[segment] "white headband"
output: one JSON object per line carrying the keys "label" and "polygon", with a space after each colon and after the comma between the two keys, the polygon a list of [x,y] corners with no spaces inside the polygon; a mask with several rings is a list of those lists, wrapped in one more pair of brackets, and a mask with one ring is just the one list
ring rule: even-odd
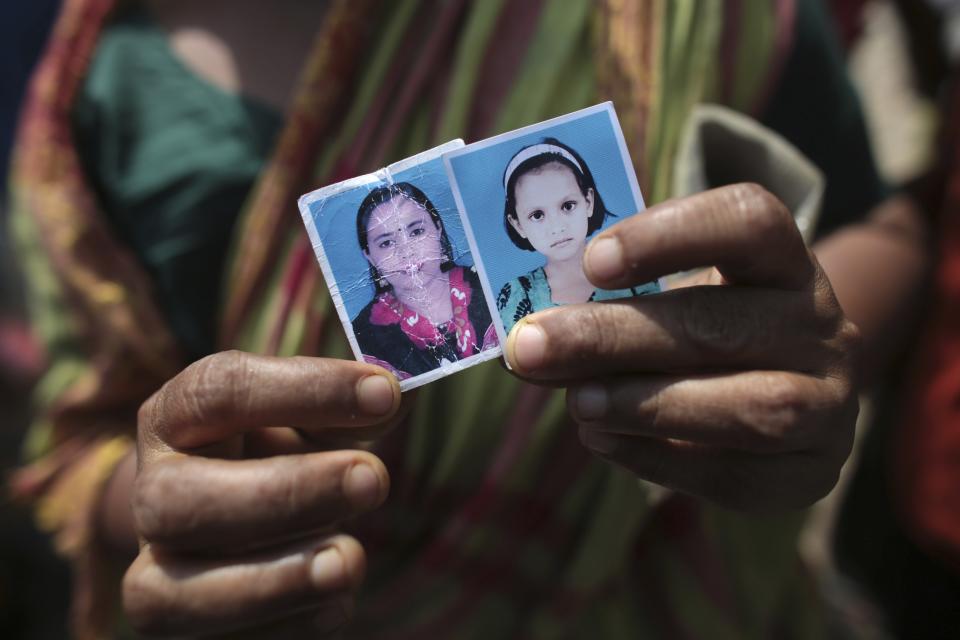
{"label": "white headband", "polygon": [[503,182],[505,191],[512,175],[519,165],[529,159],[540,155],[551,154],[559,155],[572,163],[583,175],[584,171],[580,164],[570,152],[563,148],[556,145],[544,143],[529,146],[518,152],[512,159],[505,170]]}

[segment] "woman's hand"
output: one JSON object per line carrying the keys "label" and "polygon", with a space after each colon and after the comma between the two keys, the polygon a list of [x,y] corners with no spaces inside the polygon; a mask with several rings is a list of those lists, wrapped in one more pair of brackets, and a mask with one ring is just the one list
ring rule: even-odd
{"label": "woman's hand", "polygon": [[713,267],[698,278],[702,284],[645,297],[556,308],[526,317],[511,332],[506,347],[507,360],[518,375],[535,382],[566,386],[569,410],[580,426],[580,439],[594,454],[629,469],[642,478],[734,508],[765,511],[806,506],[831,490],[851,447],[858,404],[852,380],[854,354],[859,340],[859,329],[845,317],[821,268],[801,239],[789,210],[759,186],[742,184],[664,203],[605,230],[590,243],[584,257],[584,269],[591,282],[603,289],[626,288],[694,267]]}
{"label": "woman's hand", "polygon": [[379,367],[354,362],[311,358],[269,358],[231,352],[213,355],[190,366],[149,399],[140,410],[138,432],[138,471],[133,499],[134,516],[142,547],[124,580],[124,606],[135,628],[149,636],[320,637],[343,626],[350,613],[353,592],[362,580],[365,562],[363,549],[354,538],[335,533],[337,522],[379,506],[388,493],[389,477],[380,459],[362,450],[342,450],[346,442],[371,439],[399,412],[400,394],[396,380]]}

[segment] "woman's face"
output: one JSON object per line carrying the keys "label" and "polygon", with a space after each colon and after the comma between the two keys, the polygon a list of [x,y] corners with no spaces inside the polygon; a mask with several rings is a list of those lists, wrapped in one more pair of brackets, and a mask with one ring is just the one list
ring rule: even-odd
{"label": "woman's face", "polygon": [[571,169],[560,163],[548,163],[539,169],[522,175],[515,183],[516,218],[508,217],[508,221],[522,237],[528,240],[535,250],[544,255],[550,260],[566,260],[577,256],[585,246],[589,219],[593,214],[593,190],[588,190],[586,196],[582,193]]}
{"label": "woman's face", "polygon": [[447,258],[443,255],[440,232],[428,212],[414,201],[401,194],[376,207],[372,212],[367,223],[367,235],[368,249],[365,253],[368,260],[394,288],[402,290],[422,286],[425,281],[441,274],[441,265]]}

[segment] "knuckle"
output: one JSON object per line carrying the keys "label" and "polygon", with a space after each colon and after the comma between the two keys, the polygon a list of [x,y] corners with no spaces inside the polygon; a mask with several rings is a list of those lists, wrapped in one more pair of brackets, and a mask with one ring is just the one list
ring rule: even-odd
{"label": "knuckle", "polygon": [[160,392],[158,391],[150,396],[146,401],[142,403],[137,412],[137,419],[138,431],[142,432],[151,428],[155,422],[154,417],[156,413],[156,407]]}
{"label": "knuckle", "polygon": [[[740,214],[744,217],[744,221],[759,235],[781,231],[785,228],[789,229],[792,225],[792,217],[782,202],[770,192],[758,184],[754,183],[741,183],[731,187],[732,197],[737,204]],[[785,225],[788,221],[791,226]]]}
{"label": "knuckle", "polygon": [[343,536],[338,542],[338,547],[343,558],[348,578],[351,588],[355,589],[359,588],[365,578],[367,567],[367,562],[366,553],[361,543],[354,538],[349,536]]}
{"label": "knuckle", "polygon": [[735,210],[740,218],[741,225],[749,230],[754,237],[762,239],[769,246],[783,247],[792,246],[794,241],[800,241],[800,237],[793,215],[783,202],[763,187],[754,183],[742,183],[730,187]]}
{"label": "knuckle", "polygon": [[[347,502],[345,494],[343,465],[327,465],[317,468],[304,465],[299,473],[289,473],[285,470],[277,469],[265,477],[265,481],[255,487],[256,500],[268,512],[296,528],[324,526],[329,525],[332,514],[345,515]],[[322,509],[317,507],[324,504],[330,506]]]}
{"label": "knuckle", "polygon": [[556,318],[564,318],[563,328],[555,342],[557,349],[547,352],[569,361],[568,365],[588,364],[597,360],[617,353],[618,331],[614,330],[609,312],[611,305],[605,304],[588,304],[579,306],[576,314],[556,314]]}
{"label": "knuckle", "polygon": [[723,287],[706,287],[694,295],[686,296],[679,308],[680,329],[684,338],[705,361],[714,361],[718,358],[736,358],[746,353],[751,344],[759,340],[765,332],[766,326],[755,309],[749,306],[743,306],[732,313],[729,300]]}
{"label": "knuckle", "polygon": [[795,448],[798,442],[809,437],[803,430],[808,411],[808,404],[799,385],[789,378],[782,376],[770,376],[745,405],[741,418],[750,437],[749,448],[762,452],[771,452]]}
{"label": "knuckle", "polygon": [[228,420],[238,411],[243,411],[242,401],[248,397],[251,387],[249,354],[238,351],[227,351],[208,356],[191,365],[183,374],[183,383],[177,386],[173,401],[178,402],[192,419],[202,423],[217,424]]}
{"label": "knuckle", "polygon": [[335,394],[331,397],[330,390],[332,385],[354,380],[356,373],[353,364],[345,361],[327,358],[297,358],[293,360],[303,367],[304,379],[310,382],[311,386],[310,391],[315,397],[330,398],[331,401],[349,403],[356,400],[355,395],[343,394]]}
{"label": "knuckle", "polygon": [[184,481],[182,470],[176,464],[168,463],[151,467],[141,472],[136,479],[132,500],[132,507],[135,526],[139,534],[149,541],[159,543],[171,543],[185,531],[189,531],[192,525],[191,508],[193,502],[186,488],[190,483]]}
{"label": "knuckle", "polygon": [[861,330],[858,325],[843,316],[836,331],[836,339],[841,350],[849,356],[855,356],[861,348],[863,339]]}
{"label": "knuckle", "polygon": [[831,412],[829,423],[829,428],[824,428],[824,437],[827,443],[826,448],[833,457],[838,460],[838,468],[846,461],[853,449],[857,421],[860,411],[860,404],[859,397],[851,385],[838,385],[836,403]]}
{"label": "knuckle", "polygon": [[142,565],[143,555],[125,573],[122,584],[122,597],[124,610],[131,624],[140,635],[151,637],[163,636],[171,632],[171,623],[175,616],[174,599],[169,587],[161,578],[160,573]]}
{"label": "knuckle", "polygon": [[337,534],[321,542],[321,546],[335,549],[339,555],[342,562],[342,574],[326,576],[324,590],[337,592],[346,591],[355,591],[360,588],[365,578],[367,566],[366,552],[360,542],[350,535],[342,534]]}

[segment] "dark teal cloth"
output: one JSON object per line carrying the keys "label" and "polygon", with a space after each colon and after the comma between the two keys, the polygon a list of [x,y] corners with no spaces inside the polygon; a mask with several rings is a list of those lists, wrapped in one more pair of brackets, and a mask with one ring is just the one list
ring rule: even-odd
{"label": "dark teal cloth", "polygon": [[104,30],[73,114],[74,130],[85,169],[106,214],[124,244],[131,248],[152,277],[161,308],[187,353],[194,358],[213,351],[221,278],[234,223],[254,181],[269,154],[282,122],[281,114],[251,100],[229,94],[198,78],[175,57],[162,30],[140,9],[126,11]]}

